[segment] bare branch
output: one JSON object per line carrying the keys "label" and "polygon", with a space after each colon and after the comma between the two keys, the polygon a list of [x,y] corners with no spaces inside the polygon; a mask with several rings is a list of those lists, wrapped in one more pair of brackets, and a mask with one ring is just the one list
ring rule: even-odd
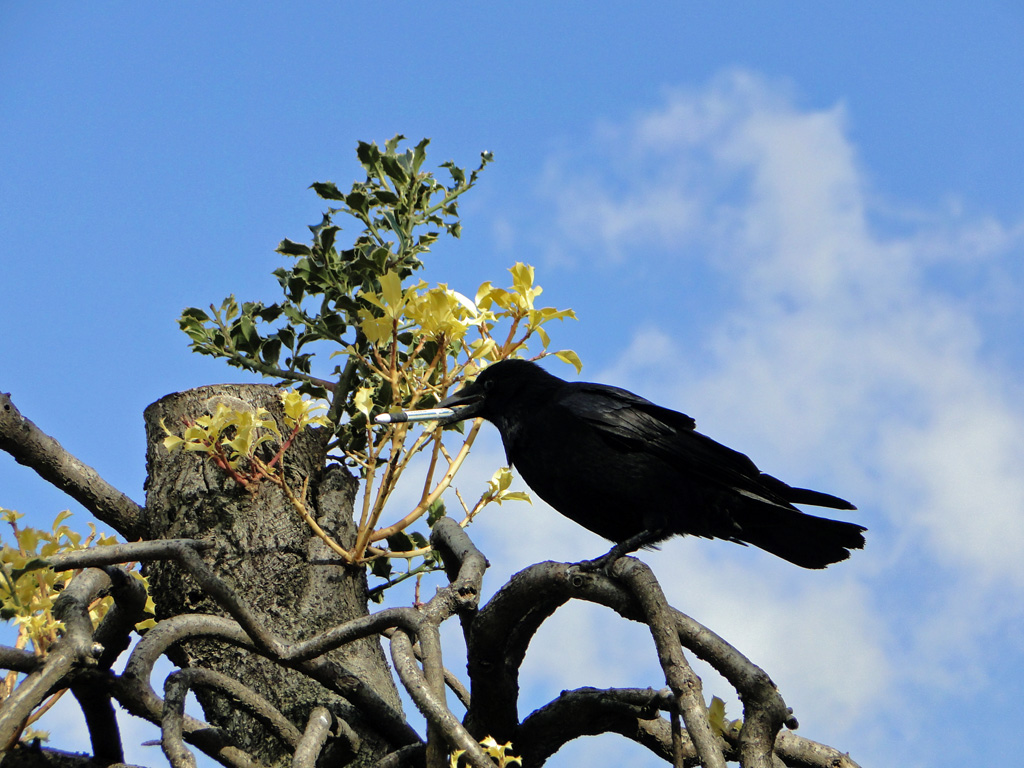
{"label": "bare branch", "polygon": [[190,668],[172,673],[165,681],[165,697],[162,718],[162,748],[174,768],[195,768],[195,758],[183,744],[183,727],[185,699],[189,690],[198,685],[217,689],[228,695],[272,729],[289,746],[295,749],[303,736],[288,719],[267,700],[238,681],[213,670],[198,668]]}
{"label": "bare branch", "polygon": [[833,748],[801,737],[793,733],[784,731],[778,735],[776,742],[776,753],[787,765],[793,768],[861,768],[851,757]]}
{"label": "bare branch", "polygon": [[40,664],[40,659],[32,652],[17,648],[6,646],[0,646],[0,668],[10,670],[28,673],[33,672]]}
{"label": "bare branch", "polygon": [[[658,656],[668,683],[676,697],[676,710],[680,713],[705,768],[725,768],[725,761],[719,741],[711,727],[699,677],[695,674],[683,655],[678,633],[664,593],[650,568],[632,556],[617,559],[612,568],[612,575],[629,586],[642,609],[656,645]],[[678,743],[674,752],[680,763],[683,757]]]}
{"label": "bare branch", "polygon": [[106,760],[97,759],[91,755],[79,753],[72,753],[50,748],[42,748],[35,744],[31,745],[19,744],[5,754],[2,761],[4,768],[143,768],[145,767],[122,763],[112,763]]}
{"label": "bare branch", "polygon": [[432,546],[441,552],[450,582],[449,586],[439,591],[424,609],[424,613],[437,625],[455,613],[477,612],[484,573],[488,565],[486,558],[474,545],[465,531],[456,521],[447,516],[437,521],[432,530],[430,540]]}
{"label": "bare branch", "polygon": [[[467,727],[475,734],[490,734],[502,741],[514,738],[517,726],[518,671],[533,635],[544,620],[569,599],[582,599],[610,607],[625,618],[645,623],[645,616],[635,597],[617,581],[601,573],[588,572],[573,565],[547,562],[534,565],[515,575],[479,613],[473,622],[467,645],[473,705],[467,716]],[[679,611],[668,608],[682,645],[713,666],[737,689],[752,725],[748,735],[753,743],[764,742],[756,730],[784,722],[790,727],[797,725],[768,675],[718,635]]]}
{"label": "bare branch", "polygon": [[[259,648],[237,622],[224,617],[199,614],[185,614],[161,621],[138,643],[130,656],[117,691],[118,699],[134,714],[159,723],[163,704],[149,683],[154,664],[169,647],[185,640],[200,637],[213,638],[275,658],[264,649]],[[419,737],[400,713],[395,711],[369,686],[336,662],[317,659],[304,661],[283,660],[288,666],[305,674],[327,688],[340,694],[357,706],[386,738],[397,744],[420,743]],[[206,736],[200,732],[203,727],[212,732],[218,730],[185,715],[185,738],[216,758],[209,748],[222,749],[223,737],[216,741],[209,741],[209,747],[198,739]]]}
{"label": "bare branch", "polygon": [[[469,763],[476,768],[494,768],[494,764],[476,741],[443,703],[437,699],[427,679],[416,664],[411,642],[405,631],[395,631],[390,642],[392,660],[399,677],[417,706],[426,718],[443,733],[445,739],[453,748],[465,750],[465,756]],[[430,768],[429,750],[427,766]]]}
{"label": "bare branch", "polygon": [[406,768],[409,766],[416,766],[424,764],[424,758],[426,747],[425,743],[424,744],[408,745],[392,752],[386,755],[377,762],[374,768]]}
{"label": "bare branch", "polygon": [[215,545],[212,541],[192,539],[163,539],[92,547],[52,556],[41,561],[40,566],[50,567],[57,571],[78,569],[125,563],[177,558],[179,549],[183,547],[189,547],[196,550],[205,550]]}
{"label": "bare branch", "polygon": [[[468,710],[470,706],[470,694],[461,681],[453,672],[446,668],[444,670],[444,678],[446,686],[454,693],[464,707]],[[422,663],[423,659],[422,651],[419,646],[414,646],[413,650],[415,658]],[[390,628],[380,632],[384,637],[390,639],[396,630],[395,628]]]}
{"label": "bare branch", "polygon": [[[215,636],[244,647],[254,648],[248,637],[234,621],[220,617],[193,614],[180,616],[160,622],[143,637],[134,649],[122,675],[112,681],[112,693],[128,712],[158,725],[162,723],[164,703],[151,687],[150,680],[153,666],[170,645],[192,637]],[[230,743],[223,731],[186,714],[182,719],[182,731],[184,739],[229,768],[261,768],[261,764],[254,760],[249,754]]]}
{"label": "bare branch", "polygon": [[[330,733],[331,726],[334,719],[330,712],[324,707],[315,707],[311,713],[305,730],[294,752],[292,764],[293,768],[314,768],[318,757]],[[354,752],[358,751],[358,745],[359,737],[352,731],[349,740]],[[355,737],[357,743],[351,743],[351,737]]]}
{"label": "bare branch", "polygon": [[70,688],[83,713],[89,733],[93,756],[98,759],[121,763],[124,759],[121,737],[106,678],[94,673],[80,674]]}
{"label": "bare branch", "polygon": [[96,659],[97,669],[109,670],[121,653],[129,647],[135,626],[146,618],[147,591],[142,581],[131,576],[124,568],[109,566],[104,569],[111,582],[111,594],[114,599],[113,605],[103,618],[93,635],[94,644],[98,645],[99,655]]}
{"label": "bare branch", "polygon": [[8,394],[0,393],[0,449],[10,453],[17,462],[33,469],[43,478],[65,492],[80,503],[101,521],[111,526],[127,539],[136,539],[142,535],[142,510],[139,505],[102,479],[97,472],[64,449],[57,440],[48,435],[18,411]]}
{"label": "bare branch", "polygon": [[55,617],[65,624],[64,636],[51,647],[45,661],[25,679],[6,700],[0,712],[0,751],[9,748],[17,738],[32,711],[41,704],[52,688],[79,663],[95,664],[91,621],[89,615],[88,606],[99,593],[110,586],[110,579],[104,571],[89,568],[71,581],[55,602],[53,610]]}
{"label": "bare branch", "polygon": [[[769,708],[791,728],[797,728],[797,723],[769,676],[738,650],[717,634],[677,609],[669,608],[675,620],[681,644],[698,657],[713,666],[739,693],[741,700],[758,702],[760,706]],[[643,617],[631,595],[612,579],[604,578],[599,574],[585,573],[574,567],[560,564],[550,564],[556,567],[555,577],[561,588],[577,599],[583,599],[607,606],[626,618],[643,622]]]}
{"label": "bare branch", "polygon": [[[673,706],[674,697],[669,690],[657,691],[650,689],[606,689],[582,688],[571,691],[563,691],[559,697],[527,717],[518,731],[516,743],[525,766],[539,766],[569,741],[582,736],[613,732],[635,741],[666,761],[671,761],[673,747],[669,724],[659,716],[659,711]],[[696,762],[696,751],[688,737],[684,733],[683,750],[688,765]]]}
{"label": "bare branch", "polygon": [[491,735],[500,742],[511,740],[515,735],[518,724],[518,673],[530,641],[538,628],[555,610],[573,596],[573,591],[567,584],[565,573],[568,566],[555,563],[542,563],[530,567],[512,577],[476,615],[467,632],[467,663],[471,684],[472,707],[467,716],[467,728],[476,735]]}

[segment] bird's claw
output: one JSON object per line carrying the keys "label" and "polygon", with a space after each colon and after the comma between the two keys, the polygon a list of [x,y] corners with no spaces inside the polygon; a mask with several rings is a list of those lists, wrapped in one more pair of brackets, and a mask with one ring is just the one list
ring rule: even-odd
{"label": "bird's claw", "polygon": [[596,559],[583,561],[574,564],[575,568],[584,573],[592,573],[603,572],[608,576],[612,565],[618,557],[617,556],[610,558],[609,553]]}

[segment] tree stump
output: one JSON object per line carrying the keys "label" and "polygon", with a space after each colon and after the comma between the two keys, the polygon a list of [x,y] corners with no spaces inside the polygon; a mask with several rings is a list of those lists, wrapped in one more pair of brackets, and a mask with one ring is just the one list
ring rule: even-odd
{"label": "tree stump", "polygon": [[[286,436],[279,388],[259,384],[209,386],[170,395],[146,408],[147,452],[145,539],[200,538],[215,542],[201,556],[272,632],[289,641],[305,640],[350,619],[368,615],[365,567],[346,567],[306,525],[280,488],[266,480],[243,488],[203,454],[183,451],[167,452],[161,420],[176,435],[203,414],[212,414],[220,402],[236,410],[265,408]],[[394,746],[358,706],[299,672],[221,641],[193,639],[174,647],[172,659],[177,665],[210,668],[240,681],[272,702],[299,730],[303,730],[314,706],[325,706],[358,736],[348,754],[324,754],[320,762],[362,764],[374,761]],[[305,502],[310,513],[343,547],[354,544],[353,505],[358,483],[345,468],[335,464],[325,467],[324,436],[315,428],[300,434],[284,455],[283,468],[287,482],[297,495],[308,481]],[[268,765],[279,764],[289,754],[262,724],[221,694],[197,689],[208,722],[225,729],[237,745]],[[225,614],[187,572],[172,562],[156,562],[145,567],[159,620],[188,613]],[[378,639],[368,638],[345,645],[328,656],[398,714],[402,707]],[[280,446],[275,442],[262,447],[268,460]]]}

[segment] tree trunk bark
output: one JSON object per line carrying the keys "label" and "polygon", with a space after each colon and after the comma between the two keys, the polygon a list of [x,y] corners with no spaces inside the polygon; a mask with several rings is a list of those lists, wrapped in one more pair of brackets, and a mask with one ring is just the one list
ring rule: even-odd
{"label": "tree trunk bark", "polygon": [[[211,539],[216,544],[201,555],[271,631],[292,642],[307,639],[348,620],[367,615],[366,569],[345,567],[303,521],[278,486],[266,481],[243,488],[201,453],[165,450],[161,420],[178,436],[201,415],[213,413],[221,401],[236,410],[267,409],[286,436],[278,389],[268,385],[217,385],[169,395],[145,409],[148,475],[145,532],[146,539],[186,537]],[[339,748],[321,758],[335,764],[368,764],[396,746],[351,702],[294,670],[215,640],[190,640],[175,648],[173,660],[177,665],[210,668],[235,678],[268,699],[302,732],[314,707],[325,706],[357,734],[354,749]],[[298,496],[307,480],[306,505],[312,515],[342,546],[351,546],[355,536],[353,505],[358,483],[341,465],[325,466],[324,440],[318,430],[306,429],[286,451],[282,466],[289,485]],[[225,696],[199,689],[197,693],[208,721],[227,730],[238,746],[269,765],[280,764],[290,753],[265,727]],[[162,561],[146,568],[159,620],[184,613],[225,614],[180,566]],[[328,656],[357,678],[398,714],[401,706],[391,673],[376,637],[349,643]],[[267,459],[279,446],[270,442]]]}

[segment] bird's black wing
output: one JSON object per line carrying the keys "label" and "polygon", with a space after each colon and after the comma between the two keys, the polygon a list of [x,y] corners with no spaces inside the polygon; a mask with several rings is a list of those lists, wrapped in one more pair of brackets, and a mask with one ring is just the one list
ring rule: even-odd
{"label": "bird's black wing", "polygon": [[696,421],[685,414],[661,407],[624,389],[606,385],[585,383],[573,383],[565,387],[558,404],[600,431],[608,439],[622,441],[623,447],[639,447],[652,439],[667,438],[675,434],[691,432],[696,428]]}
{"label": "bird's black wing", "polygon": [[826,494],[794,488],[760,471],[750,458],[695,431],[696,422],[688,415],[660,406],[623,389],[597,384],[574,384],[559,400],[559,405],[570,410],[573,415],[590,425],[606,442],[620,451],[649,453],[695,479],[735,491],[761,501],[791,508],[791,502],[813,504],[838,508],[852,508],[847,501]]}

